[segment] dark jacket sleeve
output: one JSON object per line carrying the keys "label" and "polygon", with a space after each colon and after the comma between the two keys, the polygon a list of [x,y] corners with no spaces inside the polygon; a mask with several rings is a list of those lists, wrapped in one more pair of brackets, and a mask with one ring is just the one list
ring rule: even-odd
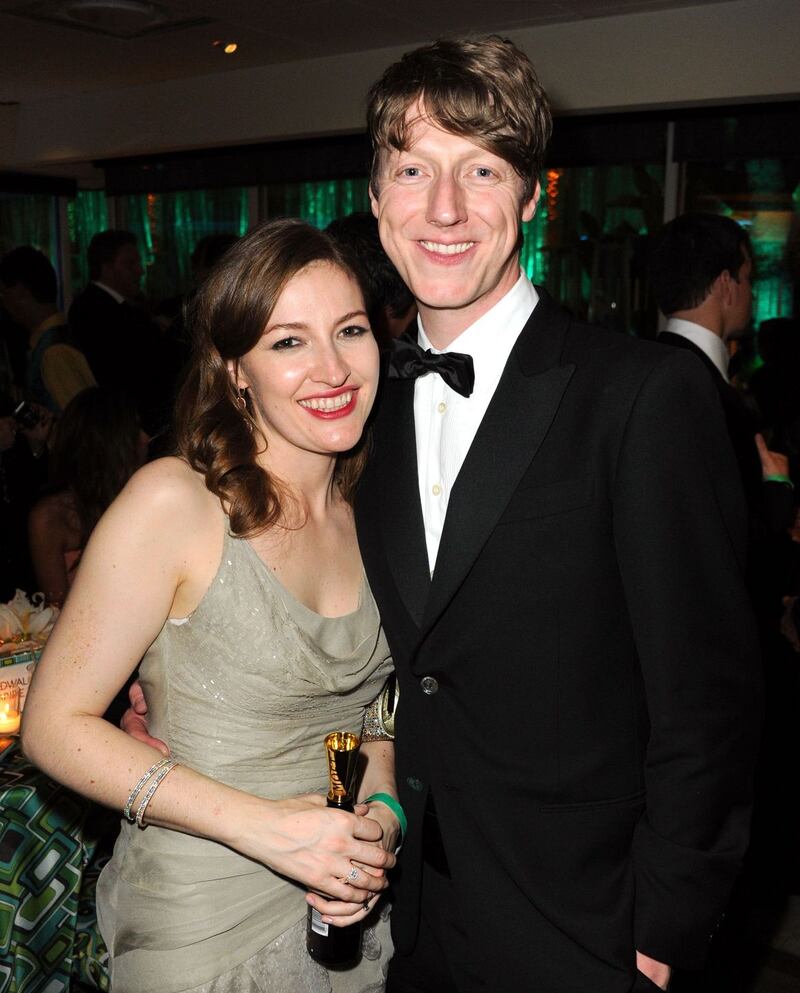
{"label": "dark jacket sleeve", "polygon": [[761,695],[759,652],[743,578],[746,537],[746,510],[719,403],[705,370],[684,354],[673,351],[656,365],[645,380],[631,410],[619,454],[614,487],[615,541],[643,677],[650,727],[645,769],[646,809],[636,829],[633,847],[635,882],[635,939],[638,950],[674,966],[694,969],[703,963],[710,937],[718,925],[748,841],[753,771],[760,729]]}

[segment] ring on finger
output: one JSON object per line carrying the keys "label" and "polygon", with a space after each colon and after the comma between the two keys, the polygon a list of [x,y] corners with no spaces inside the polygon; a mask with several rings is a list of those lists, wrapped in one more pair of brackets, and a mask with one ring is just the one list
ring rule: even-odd
{"label": "ring on finger", "polygon": [[356,881],[359,877],[359,871],[354,865],[350,870],[346,877],[342,880],[344,884],[349,884]]}

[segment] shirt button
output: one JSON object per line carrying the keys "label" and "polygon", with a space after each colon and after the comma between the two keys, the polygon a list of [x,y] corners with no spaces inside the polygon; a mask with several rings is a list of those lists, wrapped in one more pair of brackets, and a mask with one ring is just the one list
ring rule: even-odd
{"label": "shirt button", "polygon": [[428,695],[433,695],[438,691],[439,685],[435,677],[430,676],[426,676],[421,679],[420,684],[424,693]]}
{"label": "shirt button", "polygon": [[442,489],[440,485],[438,484],[434,484],[432,488],[432,492],[434,496],[438,496],[441,495]]}
{"label": "shirt button", "polygon": [[440,413],[444,413],[446,411],[447,407],[447,403],[443,401],[438,403],[437,407],[437,411]]}

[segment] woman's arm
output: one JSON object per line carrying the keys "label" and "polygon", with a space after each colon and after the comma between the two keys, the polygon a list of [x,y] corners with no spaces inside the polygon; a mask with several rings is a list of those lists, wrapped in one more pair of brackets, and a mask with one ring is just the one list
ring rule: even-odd
{"label": "woman's arm", "polygon": [[[214,574],[221,554],[223,527],[221,510],[196,476],[181,461],[165,458],[137,472],[94,530],[70,596],[51,636],[27,698],[23,726],[23,746],[27,755],[48,773],[94,801],[122,810],[135,783],[162,754],[104,721],[101,716],[170,615],[184,616],[196,605]],[[362,900],[386,886],[384,878],[364,871],[350,887],[342,882],[354,860],[375,870],[393,865],[393,856],[372,844],[380,835],[379,825],[368,818],[325,809],[323,797],[305,796],[283,801],[267,801],[223,785],[180,765],[165,778],[147,807],[147,822],[214,839],[314,888],[342,899],[354,893]]]}

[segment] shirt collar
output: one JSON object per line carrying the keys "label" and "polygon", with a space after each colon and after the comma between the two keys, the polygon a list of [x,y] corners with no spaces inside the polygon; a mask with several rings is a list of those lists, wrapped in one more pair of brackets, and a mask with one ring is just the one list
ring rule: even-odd
{"label": "shirt collar", "polygon": [[538,293],[524,272],[520,269],[520,275],[516,283],[493,307],[467,328],[443,350],[433,348],[424,330],[422,319],[418,316],[418,342],[421,348],[430,350],[436,354],[452,351],[472,355],[475,372],[475,384],[473,395],[489,390],[493,392],[518,337],[538,302]]}
{"label": "shirt collar", "polygon": [[121,304],[125,302],[125,298],[115,290],[108,286],[108,285],[97,280],[92,282],[111,296],[117,303]]}
{"label": "shirt collar", "polygon": [[729,354],[725,345],[721,338],[708,329],[691,321],[679,318],[669,317],[664,331],[676,334],[689,340],[705,354],[717,369],[725,381],[729,382],[728,372]]}

